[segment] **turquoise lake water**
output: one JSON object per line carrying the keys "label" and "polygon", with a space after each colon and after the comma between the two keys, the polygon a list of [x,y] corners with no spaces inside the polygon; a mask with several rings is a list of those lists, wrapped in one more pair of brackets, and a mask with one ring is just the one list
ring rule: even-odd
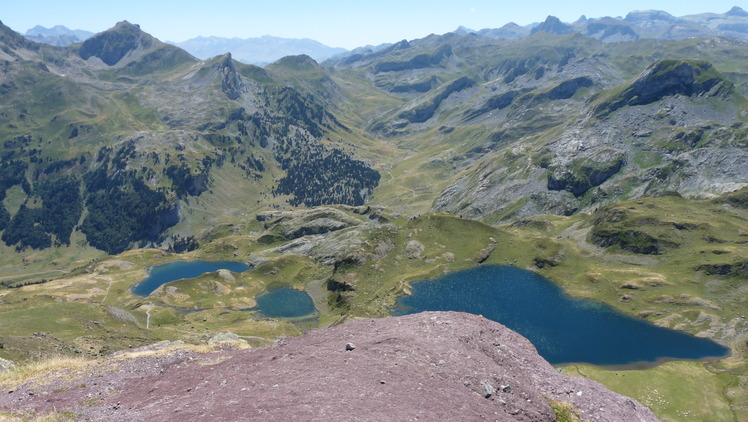
{"label": "turquoise lake water", "polygon": [[248,265],[240,262],[224,261],[175,261],[169,263],[150,267],[148,271],[148,277],[140,282],[132,286],[131,290],[133,294],[141,296],[147,296],[163,284],[181,279],[185,279],[198,277],[203,274],[216,271],[220,269],[225,269],[234,272],[243,272],[252,268]]}
{"label": "turquoise lake water", "polygon": [[598,365],[623,365],[664,360],[692,360],[729,355],[728,349],[710,340],[659,327],[645,321],[627,316],[602,303],[572,298],[564,294],[558,286],[536,274],[516,267],[496,265],[479,267],[446,275],[433,280],[425,280],[412,283],[412,295],[400,297],[392,314],[401,315],[426,311],[458,311],[481,315],[515,330],[530,340],[544,358],[552,364],[587,363]]}
{"label": "turquoise lake water", "polygon": [[317,316],[317,311],[311,298],[306,292],[293,289],[284,283],[272,283],[267,290],[256,297],[257,306],[249,310],[257,310],[264,316],[271,318],[297,319]]}
{"label": "turquoise lake water", "polygon": [[[244,272],[252,267],[240,262],[224,261],[211,262],[207,261],[176,261],[149,268],[148,277],[130,288],[132,293],[141,296],[147,296],[162,285],[173,281],[198,277],[203,274],[225,269],[234,272]],[[271,283],[266,291],[256,296],[257,306],[249,310],[257,311],[264,316],[272,318],[301,319],[317,317],[317,312],[311,297],[305,292],[293,289],[286,283]]]}

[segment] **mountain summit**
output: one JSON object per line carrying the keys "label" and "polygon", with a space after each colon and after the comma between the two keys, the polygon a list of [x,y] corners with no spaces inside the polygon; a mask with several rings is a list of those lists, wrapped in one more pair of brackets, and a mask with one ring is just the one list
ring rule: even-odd
{"label": "mountain summit", "polygon": [[551,34],[561,35],[570,33],[574,31],[571,26],[563,23],[555,16],[548,16],[546,20],[542,23],[531,30],[531,35],[542,31]]}
{"label": "mountain summit", "polygon": [[139,25],[132,24],[126,21],[121,21],[113,28],[95,35],[84,42],[79,51],[80,57],[87,61],[90,57],[96,57],[100,59],[109,66],[113,66],[120,62],[128,53],[135,54],[138,50],[143,51],[151,50],[155,44],[162,44],[151,36],[141,30]]}
{"label": "mountain summit", "polygon": [[726,13],[727,16],[746,17],[748,17],[748,12],[741,8],[742,7],[734,6],[731,10]]}

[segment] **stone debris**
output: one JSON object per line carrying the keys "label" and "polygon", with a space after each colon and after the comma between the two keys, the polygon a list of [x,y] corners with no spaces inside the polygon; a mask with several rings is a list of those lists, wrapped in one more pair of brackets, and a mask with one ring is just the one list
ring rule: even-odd
{"label": "stone debris", "polygon": [[[374,421],[416,420],[505,421],[553,421],[557,419],[549,401],[566,402],[589,421],[657,421],[656,417],[642,404],[612,392],[594,381],[561,374],[538,355],[532,344],[523,337],[501,325],[478,316],[453,312],[427,312],[407,316],[351,321],[329,328],[311,331],[300,337],[284,339],[263,348],[237,350],[222,348],[210,354],[184,349],[167,349],[164,353],[127,355],[99,361],[81,370],[44,374],[24,385],[8,386],[10,392],[0,395],[0,412],[28,412],[40,417],[53,412],[71,412],[82,420],[111,421],[155,420],[234,421],[300,420],[309,421],[349,420]],[[222,333],[213,338],[236,338],[231,333]]]}
{"label": "stone debris", "polygon": [[425,246],[417,240],[409,240],[406,246],[406,252],[409,259],[420,259],[422,254],[425,250]]}
{"label": "stone debris", "polygon": [[483,396],[486,398],[490,398],[496,391],[493,386],[489,383],[487,382],[483,382]]}

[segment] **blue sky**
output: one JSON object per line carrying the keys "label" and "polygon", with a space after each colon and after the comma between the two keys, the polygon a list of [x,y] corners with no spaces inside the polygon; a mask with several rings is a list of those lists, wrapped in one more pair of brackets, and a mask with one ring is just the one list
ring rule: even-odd
{"label": "blue sky", "polygon": [[677,16],[706,12],[724,13],[736,4],[748,10],[745,0],[713,0],[706,2],[663,0],[613,2],[581,0],[548,1],[516,0],[474,0],[452,1],[393,0],[345,1],[329,0],[313,1],[265,0],[261,1],[219,0],[208,1],[174,0],[133,0],[108,2],[85,0],[8,0],[0,9],[0,21],[22,34],[37,24],[48,27],[59,25],[96,32],[106,30],[119,21],[126,20],[140,25],[143,30],[164,41],[182,41],[199,36],[214,36],[247,38],[269,35],[291,38],[311,38],[333,47],[355,48],[359,46],[419,38],[432,33],[440,34],[454,30],[460,25],[474,29],[497,28],[509,22],[523,25],[544,20],[547,15],[554,15],[566,22],[574,21],[583,14],[589,17],[624,16],[631,10],[661,9]]}

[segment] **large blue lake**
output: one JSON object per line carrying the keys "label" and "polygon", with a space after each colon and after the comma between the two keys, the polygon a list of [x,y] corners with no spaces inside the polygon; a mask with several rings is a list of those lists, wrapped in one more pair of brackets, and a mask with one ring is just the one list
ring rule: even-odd
{"label": "large blue lake", "polygon": [[412,283],[412,295],[400,298],[392,314],[399,315],[428,311],[458,311],[481,315],[515,330],[530,340],[544,358],[552,364],[587,363],[598,365],[619,365],[666,360],[691,360],[729,355],[728,349],[710,340],[659,327],[642,320],[627,316],[604,304],[592,301],[572,298],[564,294],[558,286],[536,274],[516,267],[495,265],[479,267],[449,274],[433,280],[425,280]]}
{"label": "large blue lake", "polygon": [[147,296],[163,284],[181,279],[185,279],[198,277],[203,274],[216,271],[220,269],[225,269],[234,272],[242,272],[251,268],[250,266],[240,262],[224,261],[174,261],[169,263],[150,267],[148,273],[148,277],[137,284],[133,285],[131,289],[132,293],[141,296]]}

